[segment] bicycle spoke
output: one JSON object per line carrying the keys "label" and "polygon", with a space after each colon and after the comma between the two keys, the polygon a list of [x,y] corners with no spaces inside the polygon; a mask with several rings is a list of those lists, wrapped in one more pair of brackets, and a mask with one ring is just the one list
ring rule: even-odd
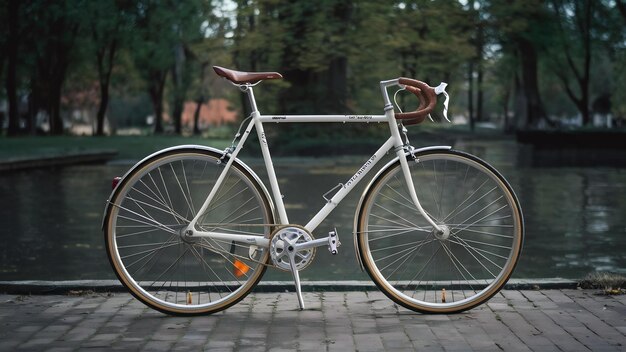
{"label": "bicycle spoke", "polygon": [[[215,277],[217,277],[219,281],[220,281],[224,282],[204,259],[203,257],[201,261],[201,262],[209,268]],[[236,276],[231,274],[231,275],[238,283],[242,283],[235,277]],[[196,250],[192,245],[191,249],[192,251],[196,251]],[[229,285],[225,285],[228,289],[228,290],[232,292],[228,286]],[[222,255],[223,258],[228,261],[228,259]],[[233,264],[232,262],[229,263]],[[205,247],[200,247],[203,248]]]}
{"label": "bicycle spoke", "polygon": [[[107,241],[118,275],[137,293],[137,297],[145,303],[166,312],[187,313],[211,312],[223,309],[249,292],[265,270],[264,262],[269,258],[268,250],[260,249],[250,255],[251,244],[209,239],[203,237],[186,239],[181,233],[196,215],[198,219],[197,228],[203,231],[217,231],[241,235],[266,237],[267,227],[272,222],[270,209],[262,187],[237,164],[232,165],[222,183],[215,186],[215,181],[224,169],[224,164],[218,163],[222,155],[209,151],[187,150],[183,152],[175,151],[147,160],[144,165],[136,168],[128,174],[110,204],[112,218],[107,225]],[[198,202],[209,195],[212,187],[217,187],[210,205],[204,213],[198,215]],[[116,241],[116,245],[109,244]]]}
{"label": "bicycle spoke", "polygon": [[118,206],[114,204],[114,206],[129,212],[140,217],[141,218],[147,220],[148,222],[143,221],[136,219],[123,216],[120,215],[119,218],[132,221],[143,224],[152,226],[171,233],[173,234],[177,233],[175,231],[160,223],[152,219],[143,216],[126,208]]}
{"label": "bicycle spoke", "polygon": [[131,233],[122,235],[118,235],[117,238],[118,239],[134,236],[143,234],[150,233],[160,230],[160,228],[152,228],[152,229],[141,231]]}
{"label": "bicycle spoke", "polygon": [[[383,271],[389,267],[390,266],[394,264],[398,261],[408,256],[415,251],[420,249],[424,245],[432,242],[435,240],[431,240],[429,241],[423,240],[426,242],[421,243],[415,247],[410,249],[413,250],[409,252],[404,254],[381,269],[379,270]],[[378,260],[380,261],[390,257],[390,256]],[[400,253],[394,253],[392,257]]]}
{"label": "bicycle spoke", "polygon": [[411,228],[407,228],[406,230],[391,234],[382,236],[380,236],[370,239],[370,241],[375,241],[388,238],[397,236],[413,232],[415,230]]}
{"label": "bicycle spoke", "polygon": [[195,209],[193,202],[193,198],[192,198],[190,189],[187,178],[183,161],[181,159],[181,166],[185,183],[187,194],[190,200],[190,202],[192,213],[195,217],[196,212]]}
{"label": "bicycle spoke", "polygon": [[[463,241],[463,243],[458,242],[453,240],[448,240],[451,242],[457,244],[466,246],[471,248],[475,251],[479,251],[483,253],[486,253],[492,256],[506,260],[509,258],[495,253],[488,251],[484,249],[471,246],[464,240]],[[455,238],[459,240],[463,240],[462,239],[456,236],[452,236]]]}
{"label": "bicycle spoke", "polygon": [[428,312],[453,312],[468,309],[488,299],[493,292],[504,284],[517,258],[510,255],[522,236],[517,225],[520,221],[516,199],[493,172],[480,161],[471,159],[453,151],[425,152],[416,156],[420,163],[409,165],[417,195],[429,217],[443,226],[443,232],[435,232],[428,226],[422,226],[426,221],[412,215],[418,213],[403,189],[404,183],[397,177],[402,170],[399,162],[393,165],[394,169],[381,174],[380,178],[375,180],[364,202],[366,206],[359,214],[357,238],[364,266],[382,289],[398,303],[410,309]]}
{"label": "bicycle spoke", "polygon": [[[375,214],[371,214],[371,216],[381,220],[395,224],[396,224],[405,228],[409,228],[406,225],[406,224],[386,218],[383,217]],[[416,226],[413,226],[410,228],[414,228]],[[411,224],[409,225],[413,225],[415,224]]]}
{"label": "bicycle spoke", "polygon": [[[160,205],[164,206],[166,208],[161,208],[162,210],[168,212],[175,218],[173,219],[179,223],[181,222],[177,220],[182,220],[188,223],[190,221],[189,220],[176,212],[167,204],[161,200],[154,199],[154,198],[147,194],[134,187],[130,189],[138,193]],[[158,209],[160,208],[154,206],[152,206]]]}
{"label": "bicycle spoke", "polygon": [[152,188],[147,185],[143,180],[139,180],[145,187],[147,189],[158,199],[155,199],[148,195],[140,191],[135,187],[130,188],[136,191],[148,198],[154,200],[158,204],[163,205],[170,213],[176,222],[180,223],[177,218],[184,218],[179,214],[172,208],[171,204],[168,204],[153,178],[151,174],[148,175],[156,190],[158,191],[159,195],[156,194]]}
{"label": "bicycle spoke", "polygon": [[404,221],[409,224],[415,227],[419,227],[416,224],[401,216],[395,212],[392,211],[386,208],[381,205],[377,204],[374,204],[378,207],[382,209]]}
{"label": "bicycle spoke", "polygon": [[[494,266],[501,270],[503,269],[503,267],[497,264],[481,253],[477,251],[471,246],[467,245],[463,243],[463,239],[459,238],[458,238],[460,242],[452,241],[449,242],[453,243],[458,244],[462,246],[475,259],[482,265],[483,265],[474,255],[468,248],[469,248],[473,249],[476,253],[482,257]],[[486,270],[489,271],[493,277],[497,276],[495,275],[485,267]]]}
{"label": "bicycle spoke", "polygon": [[[479,187],[479,188],[474,191],[453,210],[441,221],[446,222],[448,218],[454,214],[455,214],[456,210],[472,198],[488,181],[487,178]],[[481,199],[497,188],[498,187],[494,187],[493,189],[489,191],[481,197],[471,203],[458,212],[457,214],[461,213]]]}
{"label": "bicycle spoke", "polygon": [[[166,209],[160,208],[151,204],[142,201],[129,196],[129,197],[126,198],[131,201],[137,205],[145,214],[151,218],[153,217],[149,215],[149,213],[139,204],[143,204],[143,205],[159,211],[162,212],[174,215],[177,221],[182,220],[186,223],[190,222],[188,219],[181,216],[176,215],[170,211]],[[179,221],[178,224],[182,224]]]}
{"label": "bicycle spoke", "polygon": [[[496,203],[497,201],[503,197],[504,196],[500,196],[499,198],[495,200],[484,206],[484,207],[477,211],[466,219],[460,223],[464,223],[473,218],[487,209],[492,205]],[[489,216],[494,214],[500,210],[505,208],[508,205],[505,205],[500,208],[479,219],[469,224],[471,225],[478,222],[483,220]]]}
{"label": "bicycle spoke", "polygon": [[466,227],[458,231],[462,232],[466,232],[464,231],[482,234],[490,236],[498,237],[503,238],[513,238],[513,236],[505,235],[494,233],[483,231],[469,229],[469,227]]}
{"label": "bicycle spoke", "polygon": [[[377,258],[378,261],[383,261],[390,258],[408,252],[406,251],[414,250],[422,246],[432,242],[436,239],[426,240],[427,239],[411,244],[415,246],[413,248],[409,248],[395,252],[389,255],[382,257]],[[404,257],[404,256],[405,255],[401,256]]]}

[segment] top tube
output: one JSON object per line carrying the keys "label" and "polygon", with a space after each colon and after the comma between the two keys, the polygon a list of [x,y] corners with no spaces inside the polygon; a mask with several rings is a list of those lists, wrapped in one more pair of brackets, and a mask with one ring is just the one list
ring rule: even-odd
{"label": "top tube", "polygon": [[264,123],[272,122],[273,123],[308,123],[312,122],[317,123],[325,122],[358,123],[379,123],[388,121],[386,115],[260,115],[259,120]]}

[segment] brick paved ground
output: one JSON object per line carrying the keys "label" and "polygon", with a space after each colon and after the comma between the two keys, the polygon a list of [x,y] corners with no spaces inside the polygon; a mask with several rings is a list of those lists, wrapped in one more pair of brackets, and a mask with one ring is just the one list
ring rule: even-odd
{"label": "brick paved ground", "polygon": [[626,351],[626,296],[600,296],[589,290],[557,290],[527,291],[505,290],[486,304],[465,313],[454,315],[421,315],[398,307],[379,292],[352,292],[304,293],[308,310],[296,311],[296,296],[292,293],[259,293],[250,295],[238,305],[215,315],[190,318],[170,317],[148,309],[127,294],[68,296],[30,296],[0,295],[0,351],[27,350],[67,351],[82,349],[96,350],[193,351],[203,350],[218,351],[378,351],[382,350],[405,351],[421,350],[430,351],[500,351]]}

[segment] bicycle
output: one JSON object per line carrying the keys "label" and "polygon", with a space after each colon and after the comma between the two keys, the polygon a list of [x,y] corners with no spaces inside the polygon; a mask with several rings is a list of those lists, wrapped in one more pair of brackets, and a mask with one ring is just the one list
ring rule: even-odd
{"label": "bicycle", "polygon": [[[435,146],[416,149],[409,144],[405,126],[422,122],[434,110],[438,95],[445,95],[444,114],[447,120],[448,97],[445,82],[435,88],[415,79],[399,78],[380,82],[384,105],[384,115],[260,115],[252,88],[264,80],[283,78],[277,72],[242,72],[214,66],[215,73],[237,86],[247,96],[252,112],[241,124],[230,147],[223,150],[197,145],[185,145],[164,149],[143,159],[118,180],[107,203],[102,224],[108,257],[119,280],[139,301],[161,312],[176,315],[192,315],[214,313],[236,304],[255,288],[268,266],[291,272],[300,309],[304,308],[298,272],[312,264],[317,247],[326,247],[335,255],[341,243],[335,230],[317,240],[312,236],[318,226],[354,187],[387,153],[395,153],[395,158],[380,168],[363,193],[356,210],[353,236],[358,262],[382,292],[399,305],[421,313],[452,313],[470,309],[488,300],[504,286],[514,269],[522,249],[524,233],[521,207],[511,187],[501,174],[483,160],[447,146]],[[391,136],[350,178],[325,194],[326,203],[306,225],[290,224],[263,128],[263,123],[302,123],[307,122],[388,123]],[[269,191],[256,174],[237,157],[254,127],[257,133],[270,185]],[[390,87],[408,90],[420,101],[418,109],[410,113],[395,112],[388,93]]]}

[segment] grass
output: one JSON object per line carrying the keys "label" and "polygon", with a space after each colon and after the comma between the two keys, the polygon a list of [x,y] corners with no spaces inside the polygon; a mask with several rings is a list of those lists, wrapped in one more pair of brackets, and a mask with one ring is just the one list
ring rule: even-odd
{"label": "grass", "polygon": [[[56,156],[76,152],[83,152],[107,150],[117,150],[116,160],[139,160],[148,155],[163,148],[185,144],[196,144],[210,146],[220,149],[229,146],[234,134],[233,130],[226,127],[220,130],[214,130],[208,137],[192,136],[187,137],[168,135],[114,136],[101,137],[85,136],[29,136],[9,138],[4,136],[0,136],[0,161],[14,159]],[[329,139],[326,135],[305,137],[288,135],[283,138],[273,137],[269,140],[272,151],[276,156],[285,155],[324,155],[328,153],[334,153],[339,155],[360,153],[361,150],[374,150],[383,142],[386,137],[375,137],[358,135],[349,138]],[[511,138],[498,131],[488,130],[481,130],[474,133],[469,132],[465,126],[456,126],[430,123],[418,126],[409,130],[411,140],[419,145],[450,143],[457,138]],[[251,152],[255,155],[260,156],[260,149],[255,135],[246,146],[246,152]]]}
{"label": "grass", "polygon": [[585,289],[602,289],[606,295],[611,295],[626,293],[626,277],[622,275],[608,272],[592,272],[580,281],[579,286]]}
{"label": "grass", "polygon": [[6,160],[19,158],[53,156],[76,152],[84,152],[102,150],[114,150],[118,151],[117,159],[127,159],[138,160],[158,150],[168,147],[185,144],[195,144],[211,146],[219,149],[223,149],[230,144],[230,140],[198,137],[166,136],[112,136],[108,137],[58,136],[36,136],[32,137],[22,137],[14,138],[0,137],[0,160]]}

